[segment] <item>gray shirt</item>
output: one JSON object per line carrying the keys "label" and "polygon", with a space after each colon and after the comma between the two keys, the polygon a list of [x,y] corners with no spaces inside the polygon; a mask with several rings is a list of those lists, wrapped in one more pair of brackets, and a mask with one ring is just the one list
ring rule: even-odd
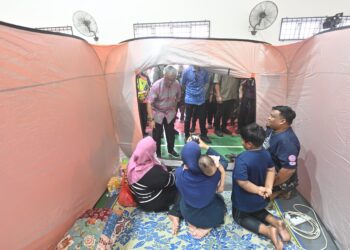
{"label": "gray shirt", "polygon": [[225,101],[235,99],[239,99],[239,90],[240,84],[239,79],[233,77],[233,76],[228,75],[224,75],[220,77],[220,80],[218,84],[220,85],[220,94],[222,98],[222,101]]}

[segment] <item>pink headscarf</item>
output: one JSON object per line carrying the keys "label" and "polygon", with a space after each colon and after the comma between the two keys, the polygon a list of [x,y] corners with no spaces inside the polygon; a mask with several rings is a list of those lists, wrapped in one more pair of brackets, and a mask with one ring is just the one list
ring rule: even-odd
{"label": "pink headscarf", "polygon": [[132,184],[137,182],[152,168],[156,165],[161,165],[165,171],[167,170],[165,166],[162,166],[155,154],[156,150],[156,143],[151,136],[147,136],[140,141],[137,145],[135,150],[132,155],[128,164],[128,175],[127,173],[129,184]]}

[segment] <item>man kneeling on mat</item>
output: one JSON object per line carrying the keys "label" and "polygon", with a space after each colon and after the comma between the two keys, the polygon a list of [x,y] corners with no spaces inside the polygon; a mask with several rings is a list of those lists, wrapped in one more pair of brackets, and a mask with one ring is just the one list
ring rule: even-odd
{"label": "man kneeling on mat", "polygon": [[253,232],[264,235],[271,240],[276,249],[283,250],[283,241],[289,241],[291,237],[282,220],[277,219],[265,209],[268,203],[266,199],[271,196],[275,175],[275,168],[270,153],[262,148],[265,136],[265,132],[263,128],[257,124],[253,123],[241,129],[242,143],[246,151],[237,156],[232,175],[232,214],[235,221],[243,227]]}

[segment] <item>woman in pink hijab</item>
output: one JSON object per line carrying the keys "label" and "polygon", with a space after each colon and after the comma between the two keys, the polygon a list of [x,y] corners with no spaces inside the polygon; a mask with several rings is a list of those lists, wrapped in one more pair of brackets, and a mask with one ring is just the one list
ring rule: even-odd
{"label": "woman in pink hijab", "polygon": [[172,203],[173,204],[177,195],[177,190],[175,184],[175,177],[173,173],[169,171],[166,167],[162,165],[156,156],[156,142],[149,136],[141,140],[137,145],[135,150],[130,159],[128,166],[128,180],[131,191],[139,207],[146,211],[167,211]]}

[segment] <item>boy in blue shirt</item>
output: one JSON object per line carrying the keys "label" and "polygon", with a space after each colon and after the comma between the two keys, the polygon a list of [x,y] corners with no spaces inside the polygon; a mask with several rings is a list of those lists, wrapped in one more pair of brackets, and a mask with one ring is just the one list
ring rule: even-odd
{"label": "boy in blue shirt", "polygon": [[290,236],[282,220],[277,219],[265,209],[268,203],[266,199],[272,194],[275,172],[274,164],[269,153],[262,146],[265,136],[265,132],[262,127],[253,123],[241,129],[242,143],[246,151],[238,155],[232,175],[232,193],[231,197],[232,203],[232,211],[234,220],[243,227],[255,233],[259,233],[271,239],[276,249],[283,249],[283,241],[290,241]]}

